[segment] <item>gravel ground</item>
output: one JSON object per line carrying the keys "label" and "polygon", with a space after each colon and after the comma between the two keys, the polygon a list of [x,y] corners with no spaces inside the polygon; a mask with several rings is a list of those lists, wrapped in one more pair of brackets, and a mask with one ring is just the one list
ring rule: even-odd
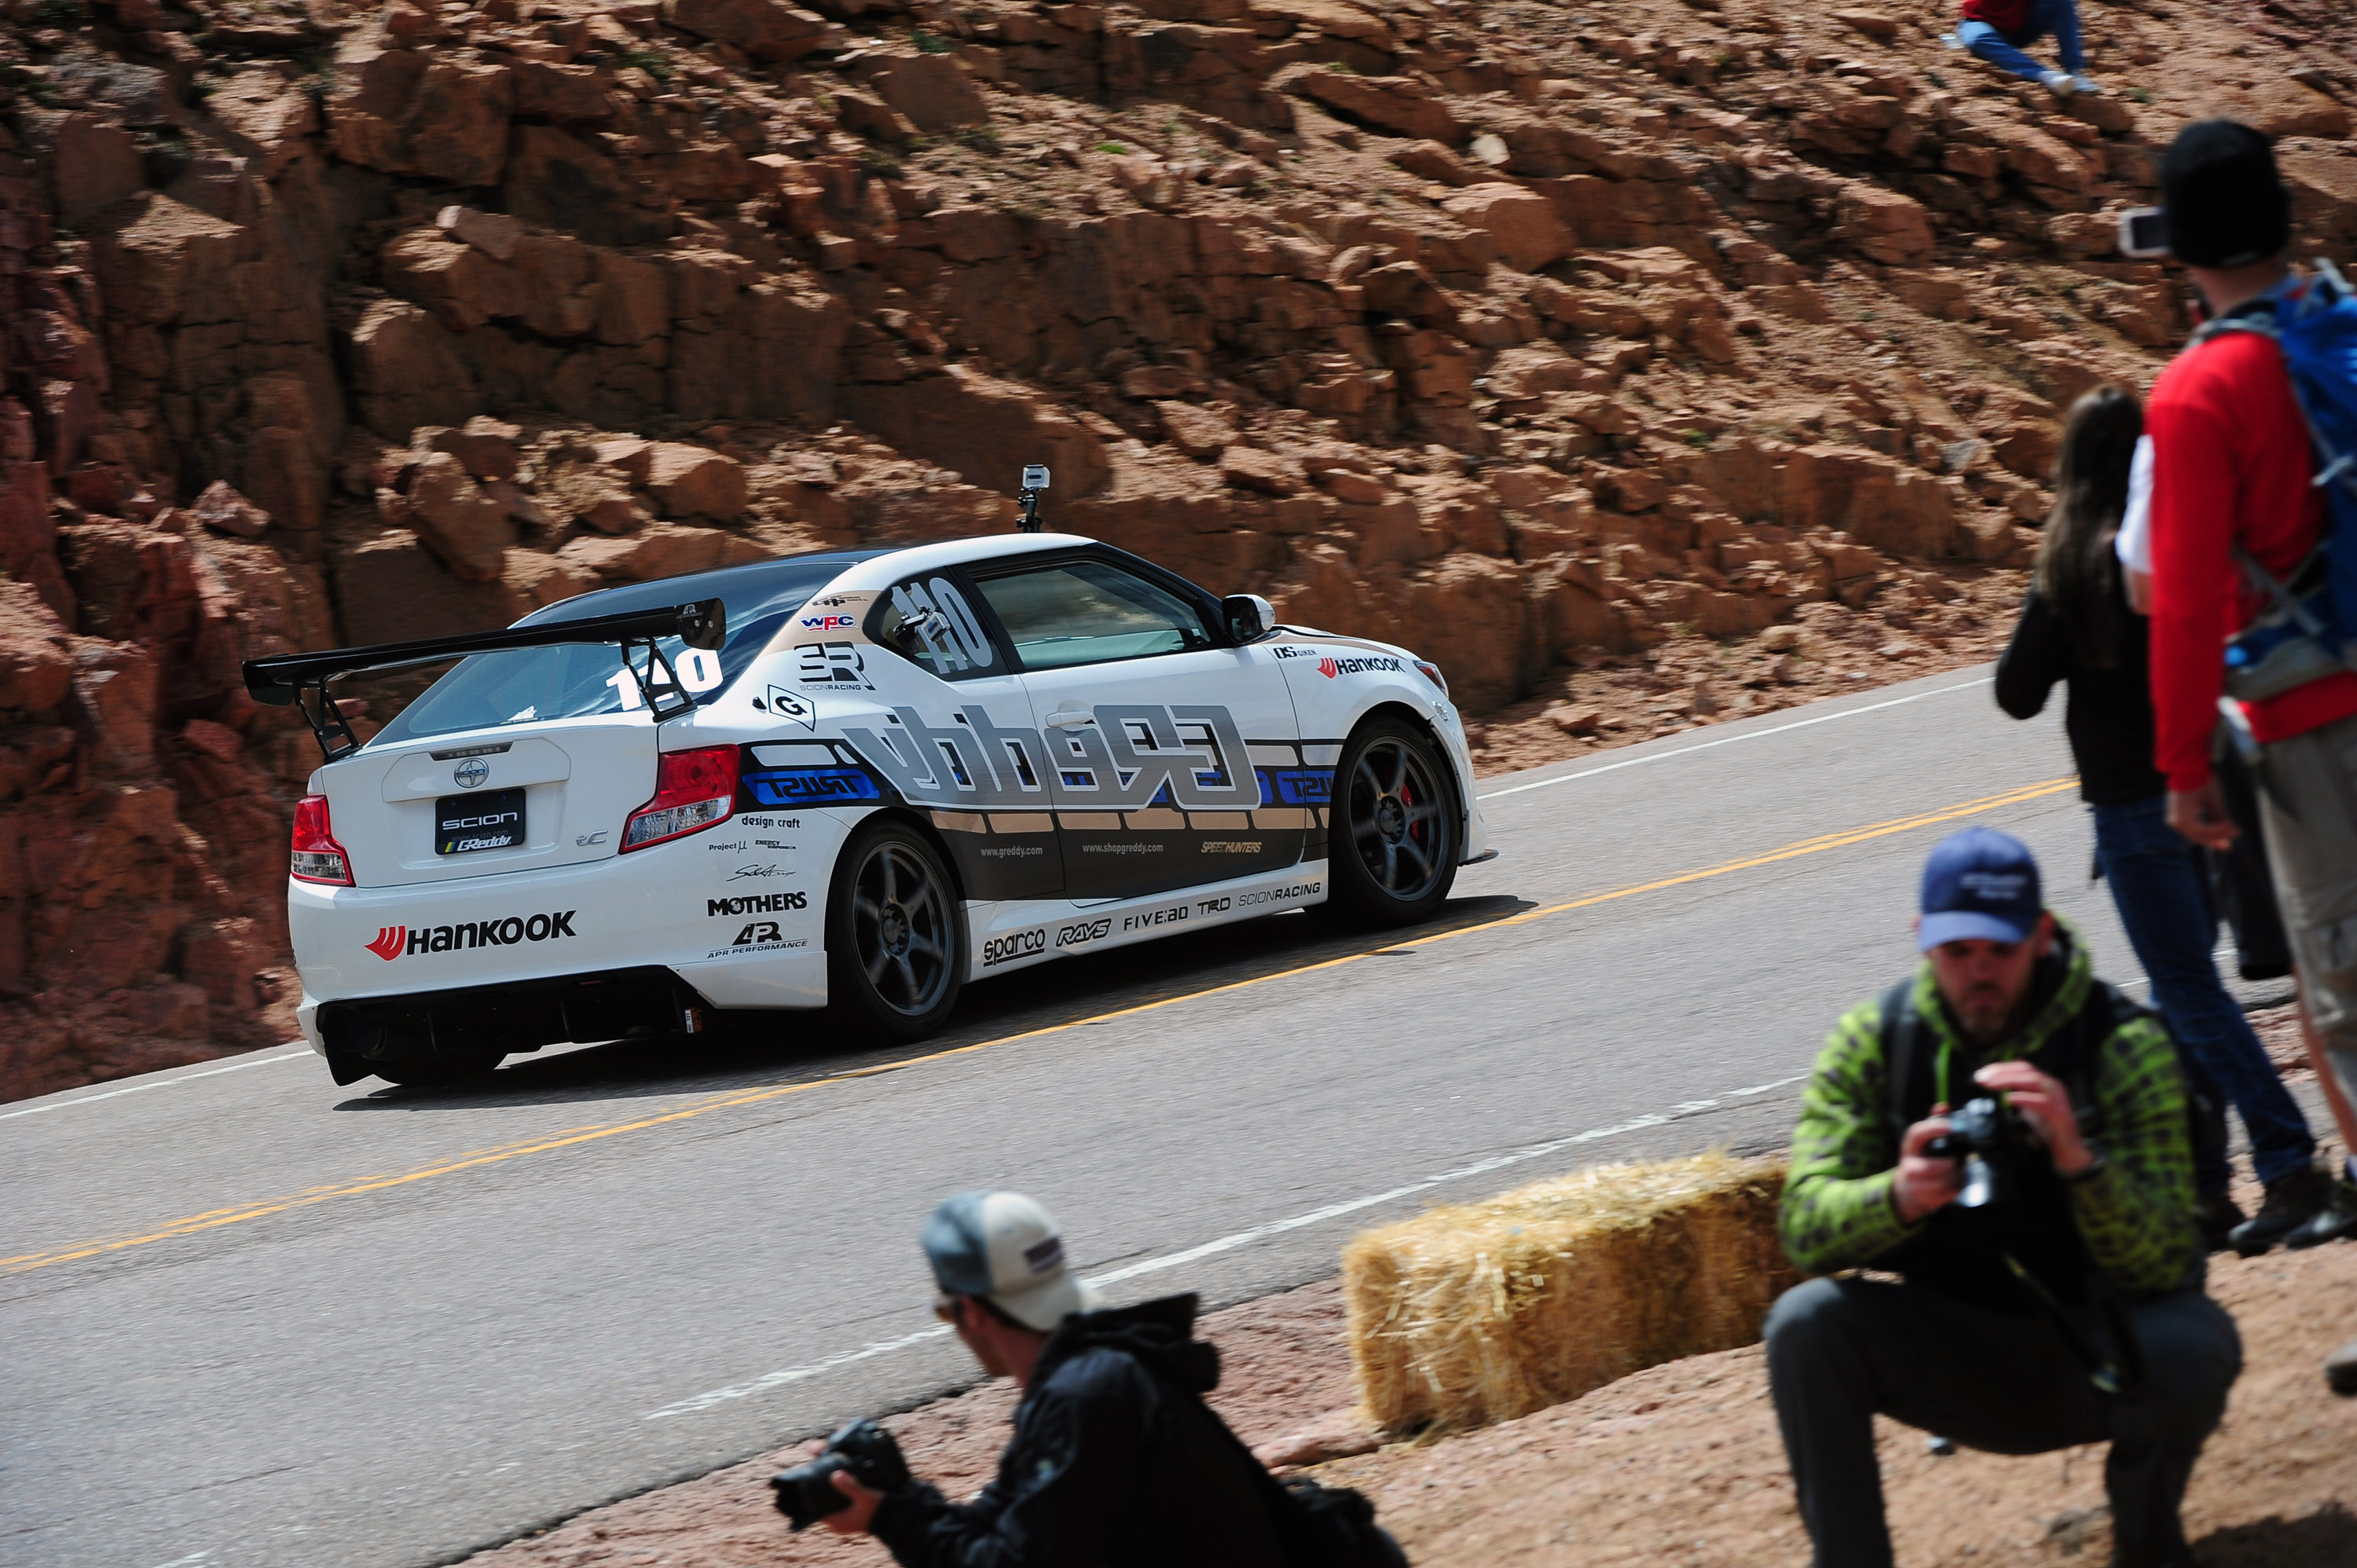
{"label": "gravel ground", "polygon": [[[1807,1560],[1757,1347],[1661,1366],[1519,1421],[1436,1443],[1375,1447],[1355,1417],[1338,1284],[1325,1282],[1211,1315],[1203,1332],[1221,1347],[1226,1369],[1217,1407],[1269,1459],[1341,1453],[1313,1469],[1321,1481],[1366,1490],[1417,1563],[1595,1568],[1643,1563],[1737,1568]],[[2357,1336],[2357,1246],[2337,1245],[2304,1253],[2212,1260],[2212,1290],[2234,1314],[2245,1340],[2246,1369],[2192,1483],[2185,1517],[2205,1568],[2348,1568],[2357,1551],[2357,1404],[2325,1391],[2318,1363],[2330,1348]],[[2110,1552],[2098,1446],[2028,1458],[1927,1455],[1921,1434],[1884,1423],[1880,1446],[1900,1559],[1910,1566],[2104,1563]],[[582,1568],[671,1563],[725,1568],[801,1563],[882,1568],[889,1557],[869,1540],[790,1534],[770,1506],[765,1477],[802,1451],[790,1450],[614,1505],[469,1560],[474,1568]],[[890,1419],[916,1470],[963,1496],[987,1479],[1014,1402],[1012,1386],[996,1382]]]}

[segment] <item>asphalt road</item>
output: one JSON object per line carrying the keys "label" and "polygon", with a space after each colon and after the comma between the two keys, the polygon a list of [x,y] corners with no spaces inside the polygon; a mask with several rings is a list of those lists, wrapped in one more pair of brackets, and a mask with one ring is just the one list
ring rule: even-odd
{"label": "asphalt road", "polygon": [[878,1055],[810,1018],[752,1039],[612,1046],[520,1058],[469,1092],[334,1087],[308,1051],[272,1051],[0,1108],[0,1557],[28,1568],[242,1568],[248,1564],[415,1565],[447,1561],[593,1505],[970,1381],[971,1363],[934,1327],[915,1228],[940,1196],[984,1184],[1029,1190],[1059,1214],[1079,1262],[1121,1301],[1189,1288],[1222,1305],[1326,1275],[1354,1228],[1597,1160],[1781,1144],[1801,1075],[1838,1010],[1906,971],[1916,868],[1938,835],[1968,822],[2005,826],[2040,851],[2053,904],[2090,934],[2105,973],[2136,973],[2103,891],[2085,878],[2091,839],[2057,722],[2009,723],[1975,670],[1684,735],[1482,785],[1500,858],[1461,875],[1447,919],[1391,942],[1327,939],[1291,915],[976,985],[948,1035],[917,1049]]}

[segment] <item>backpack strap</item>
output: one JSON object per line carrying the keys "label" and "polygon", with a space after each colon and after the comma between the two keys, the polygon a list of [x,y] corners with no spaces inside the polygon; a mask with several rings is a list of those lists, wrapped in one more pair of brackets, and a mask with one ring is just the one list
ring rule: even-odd
{"label": "backpack strap", "polygon": [[[2294,569],[2290,579],[2278,579],[2238,543],[2232,548],[2239,567],[2250,585],[2294,620],[2307,635],[2321,639],[2324,630],[2298,596],[2293,585],[2306,576],[2323,553],[2321,543]],[[2282,336],[2272,297],[2260,302],[2264,308],[2206,321],[2190,337],[2188,347],[2195,347],[2231,334],[2248,334],[2265,338],[2280,348]],[[2302,399],[2295,397],[2314,446],[2322,446]],[[2335,460],[2330,470],[2319,476],[2318,485],[2328,484],[2349,461],[2346,456]]]}
{"label": "backpack strap", "polygon": [[1909,1112],[1912,1076],[1921,1057],[1921,1021],[1913,1004],[1914,979],[1910,978],[1886,990],[1880,1000],[1879,1038],[1887,1074],[1890,1116],[1893,1128],[1900,1136],[1910,1123]]}

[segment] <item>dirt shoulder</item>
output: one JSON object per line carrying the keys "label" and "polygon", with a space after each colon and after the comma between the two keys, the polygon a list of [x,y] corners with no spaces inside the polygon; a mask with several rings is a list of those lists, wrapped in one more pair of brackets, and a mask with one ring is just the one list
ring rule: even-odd
{"label": "dirt shoulder", "polygon": [[[1318,1479],[1367,1491],[1416,1563],[1566,1568],[1663,1563],[1726,1568],[1807,1560],[1758,1346],[1653,1368],[1517,1422],[1426,1445],[1392,1444],[1317,1465]],[[2236,1316],[2247,1367],[2190,1487],[2185,1519],[2205,1568],[2341,1568],[2357,1559],[2357,1522],[2343,1500],[2357,1497],[2357,1403],[2326,1392],[2318,1363],[2330,1347],[2357,1337],[2357,1247],[2336,1245],[2304,1253],[2212,1260],[2212,1292]],[[2105,1562],[2109,1550],[2099,1445],[2027,1458],[1928,1455],[1921,1434],[1884,1422],[1879,1448],[1900,1558],[1911,1565]],[[729,1568],[792,1564],[884,1565],[890,1558],[870,1540],[790,1534],[770,1507],[764,1480],[795,1448],[617,1504],[468,1560],[475,1568],[576,1568],[672,1562]],[[1356,1422],[1339,1286],[1330,1280],[1210,1315],[1203,1333],[1221,1347],[1226,1373],[1215,1402],[1229,1423],[1266,1457],[1341,1453],[1373,1442]],[[913,1466],[957,1497],[988,1479],[1015,1401],[1012,1386],[996,1382],[890,1419]]]}

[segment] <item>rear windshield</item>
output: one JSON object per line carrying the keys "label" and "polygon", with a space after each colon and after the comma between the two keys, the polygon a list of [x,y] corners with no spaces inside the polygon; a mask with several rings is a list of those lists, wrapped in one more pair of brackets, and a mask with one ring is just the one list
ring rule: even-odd
{"label": "rear windshield", "polygon": [[[475,655],[462,660],[406,707],[370,745],[378,747],[457,732],[643,709],[647,699],[617,644],[573,644]],[[676,636],[658,641],[692,700],[705,703],[724,694],[790,616],[849,566],[877,553],[858,552],[804,557],[593,593],[535,612],[514,624],[530,627],[671,606],[719,596],[726,607],[726,637],[717,652],[687,649]]]}

